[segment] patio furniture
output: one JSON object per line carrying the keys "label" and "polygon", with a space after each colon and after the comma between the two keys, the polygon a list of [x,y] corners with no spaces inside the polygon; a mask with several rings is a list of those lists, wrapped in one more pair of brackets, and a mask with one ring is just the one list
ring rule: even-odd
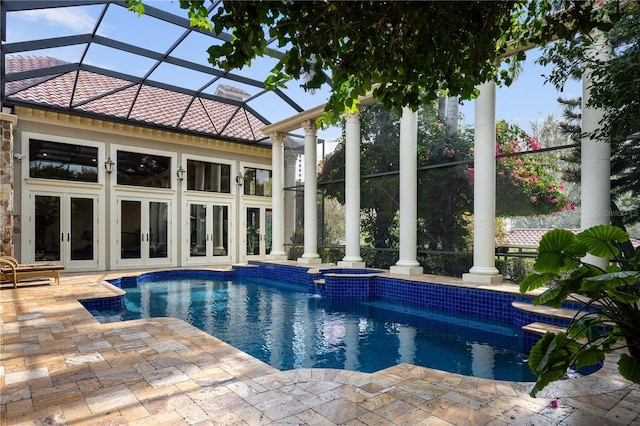
{"label": "patio furniture", "polygon": [[58,285],[59,283],[59,271],[65,268],[64,266],[51,263],[20,264],[16,259],[10,256],[2,256],[0,259],[0,281],[3,283],[8,282],[13,283],[13,287],[17,288],[18,283],[23,282],[32,282],[36,279],[45,279],[53,278]]}

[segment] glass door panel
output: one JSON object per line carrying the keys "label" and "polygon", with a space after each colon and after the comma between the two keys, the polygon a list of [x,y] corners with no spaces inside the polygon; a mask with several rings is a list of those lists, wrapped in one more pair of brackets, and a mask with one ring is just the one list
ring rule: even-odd
{"label": "glass door panel", "polygon": [[190,204],[190,243],[189,248],[191,257],[203,257],[207,256],[207,251],[206,253],[208,236],[207,230],[206,205],[200,204]]}
{"label": "glass door panel", "polygon": [[147,236],[148,247],[148,258],[168,258],[168,203],[164,202],[150,202],[148,214],[149,220],[149,232]]}
{"label": "glass door panel", "polygon": [[124,200],[121,202],[120,223],[121,259],[141,259],[141,243],[142,239],[141,228],[141,201],[130,201]]}
{"label": "glass door panel", "polygon": [[61,242],[64,237],[61,228],[61,196],[35,195],[35,242],[34,246],[35,254],[34,259],[37,261],[61,261]]}
{"label": "glass door panel", "polygon": [[260,208],[254,207],[248,207],[246,210],[246,253],[248,256],[259,255],[260,253]]}
{"label": "glass door panel", "polygon": [[189,242],[187,262],[198,264],[203,264],[211,262],[226,262],[231,261],[229,243],[229,217],[231,209],[229,205],[219,205],[201,200],[188,203],[189,218],[188,219],[189,233],[188,244]]}
{"label": "glass door panel", "polygon": [[71,260],[90,260],[94,259],[94,237],[95,233],[94,226],[94,200],[89,198],[83,198],[71,197],[71,206],[70,227],[71,231],[70,246],[70,256]]}
{"label": "glass door panel", "polygon": [[271,252],[272,246],[272,209],[262,206],[246,207],[246,216],[245,220],[246,232],[246,250],[245,255],[249,258],[263,258]]}
{"label": "glass door panel", "polygon": [[73,194],[49,195],[45,193],[32,193],[33,227],[28,233],[33,236],[27,240],[28,252],[27,261],[59,262],[67,268],[72,269],[82,269],[95,268],[98,264],[97,235],[97,196],[88,195],[77,196]]}
{"label": "glass door panel", "polygon": [[265,211],[265,232],[264,236],[265,248],[265,252],[268,256],[272,249],[272,209],[268,208]]}
{"label": "glass door panel", "polygon": [[120,241],[119,266],[136,267],[151,265],[169,265],[172,257],[170,243],[175,236],[170,234],[170,203],[166,201],[154,201],[147,199],[118,199],[120,216],[118,217]]}
{"label": "glass door panel", "polygon": [[211,239],[213,247],[212,254],[214,256],[228,256],[229,252],[229,210],[228,206],[224,206],[212,205],[212,226],[213,230]]}

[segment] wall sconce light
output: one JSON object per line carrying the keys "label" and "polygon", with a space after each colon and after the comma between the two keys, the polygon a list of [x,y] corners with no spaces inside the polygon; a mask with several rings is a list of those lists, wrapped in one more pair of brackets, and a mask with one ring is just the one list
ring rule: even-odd
{"label": "wall sconce light", "polygon": [[177,176],[180,181],[184,180],[185,175],[186,171],[183,169],[181,165],[180,165],[176,172]]}
{"label": "wall sconce light", "polygon": [[237,185],[243,185],[244,181],[244,175],[242,173],[238,173],[236,177],[236,181]]}
{"label": "wall sconce light", "polygon": [[107,161],[106,160],[104,166],[107,173],[110,174],[112,173],[115,163],[112,161],[110,157],[109,157]]}
{"label": "wall sconce light", "polygon": [[24,156],[24,155],[20,153],[16,153],[15,155],[14,153],[14,158],[15,158],[19,161],[21,161]]}

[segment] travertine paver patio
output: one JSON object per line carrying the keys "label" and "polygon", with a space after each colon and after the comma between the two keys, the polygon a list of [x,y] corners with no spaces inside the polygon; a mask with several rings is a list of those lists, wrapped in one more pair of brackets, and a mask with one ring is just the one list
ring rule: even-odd
{"label": "travertine paver patio", "polygon": [[[9,425],[30,424],[167,424],[330,425],[337,424],[360,425],[473,425],[627,425],[640,423],[640,388],[622,379],[610,361],[594,375],[553,384],[536,399],[527,396],[532,384],[480,379],[404,364],[371,374],[338,370],[310,369],[281,372],[179,320],[169,318],[133,321],[114,324],[99,324],[76,300],[119,294],[120,290],[102,281],[123,273],[99,273],[90,275],[63,275],[60,286],[38,286],[0,290],[1,338],[0,372],[1,400],[0,423]],[[550,405],[557,400],[557,409]]]}

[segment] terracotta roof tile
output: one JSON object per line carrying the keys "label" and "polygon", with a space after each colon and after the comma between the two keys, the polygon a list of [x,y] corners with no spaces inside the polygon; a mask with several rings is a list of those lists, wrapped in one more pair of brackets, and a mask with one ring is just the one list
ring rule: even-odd
{"label": "terracotta roof tile", "polygon": [[[554,228],[515,228],[508,231],[506,237],[501,241],[497,241],[497,244],[502,247],[534,248],[538,248],[542,236]],[[640,246],[640,240],[630,239],[634,247]],[[580,229],[567,229],[574,233],[580,232]]]}
{"label": "terracotta roof tile", "polygon": [[[260,129],[267,124],[248,111],[244,107],[202,98],[194,98],[189,95],[152,86],[135,84],[129,81],[81,70],[60,74],[21,80],[7,83],[7,100],[20,101],[95,114],[108,118],[126,119],[135,122],[144,123],[215,136],[253,142],[265,140],[266,136]],[[67,63],[56,58],[46,57],[15,56],[7,57],[6,65],[7,75],[32,70],[49,68]],[[227,90],[234,89],[229,86]]]}

